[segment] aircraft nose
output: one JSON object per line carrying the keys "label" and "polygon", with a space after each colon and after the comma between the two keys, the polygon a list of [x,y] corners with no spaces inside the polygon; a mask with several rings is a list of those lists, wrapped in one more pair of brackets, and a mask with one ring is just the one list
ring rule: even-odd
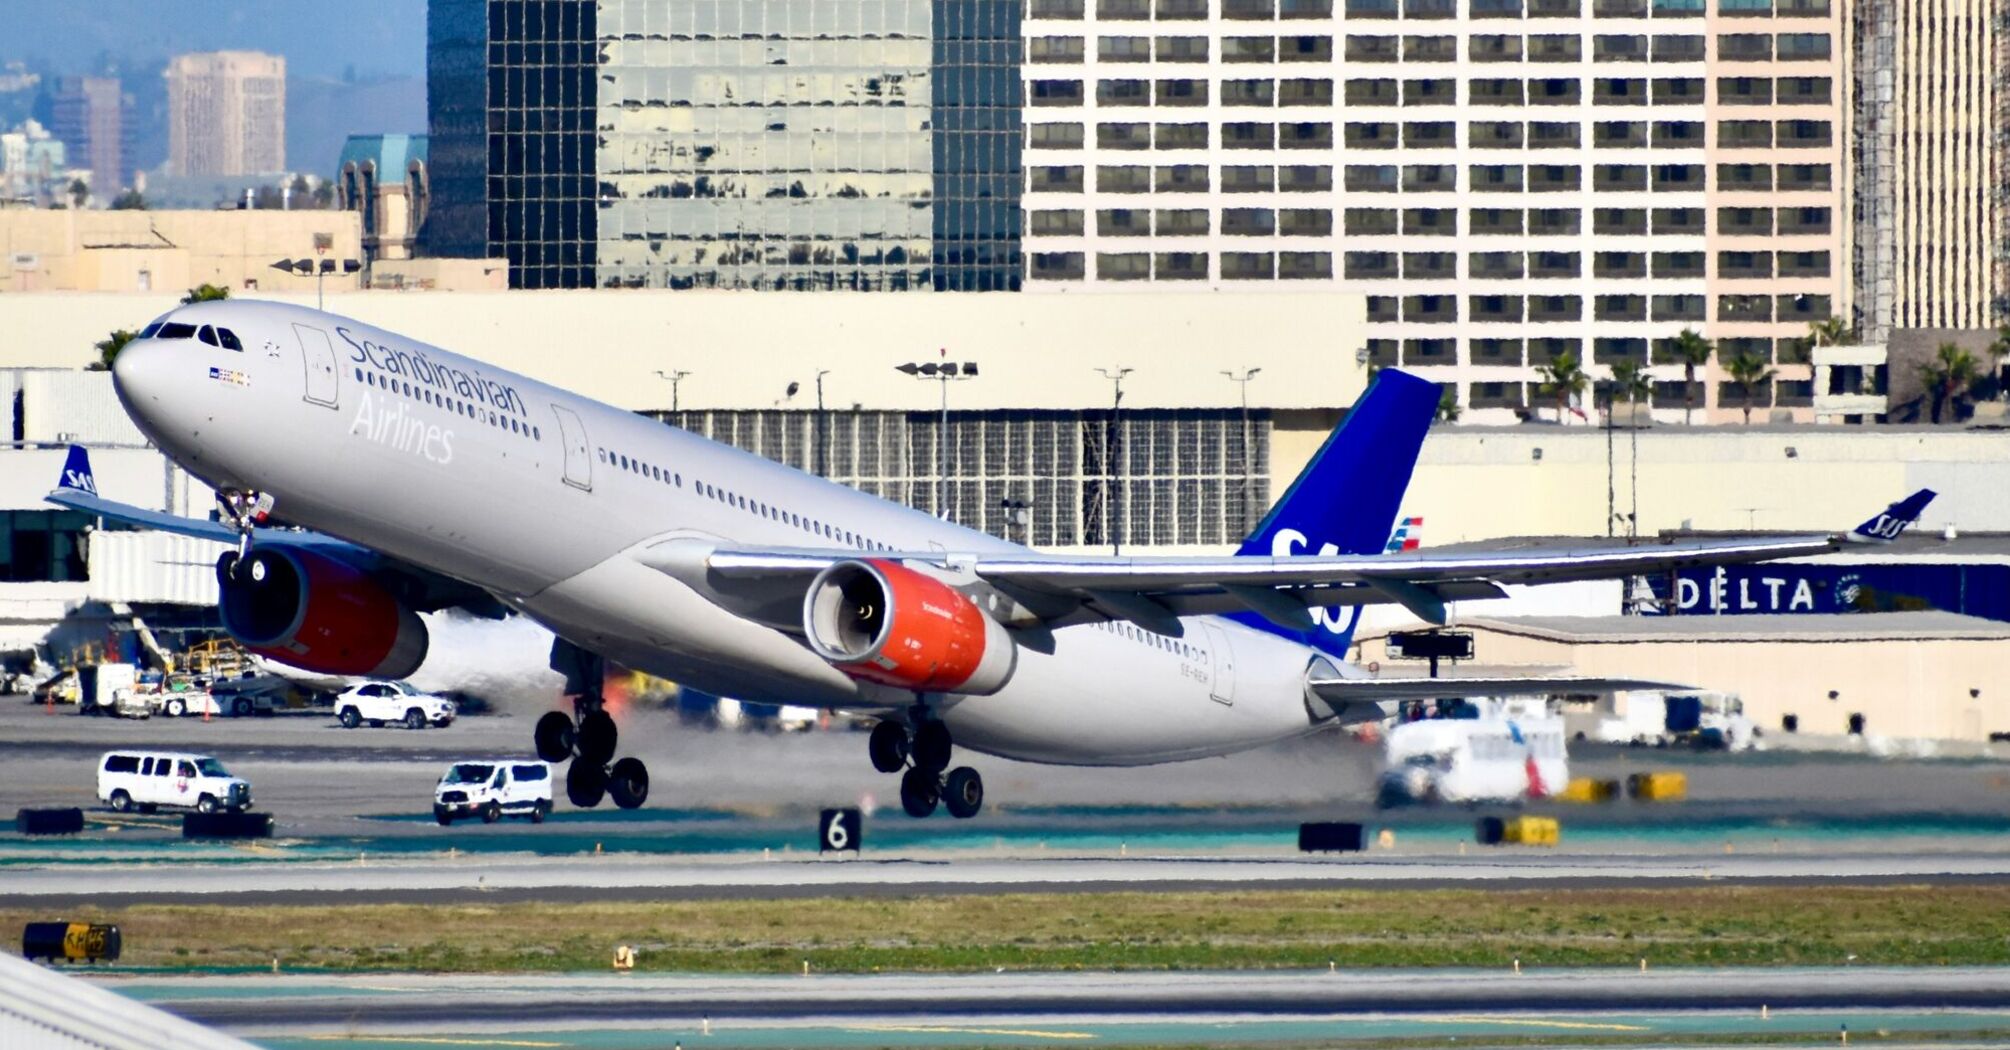
{"label": "aircraft nose", "polygon": [[135,340],[121,349],[112,366],[113,378],[116,390],[130,405],[139,405],[159,397],[165,376],[168,352],[160,343],[152,340]]}

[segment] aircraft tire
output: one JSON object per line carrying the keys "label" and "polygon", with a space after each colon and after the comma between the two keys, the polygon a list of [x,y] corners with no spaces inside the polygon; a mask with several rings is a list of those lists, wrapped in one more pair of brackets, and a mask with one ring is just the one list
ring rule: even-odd
{"label": "aircraft tire", "polygon": [[901,796],[903,808],[911,817],[926,818],[934,813],[940,800],[940,782],[936,773],[917,768],[910,770],[902,777]]}
{"label": "aircraft tire", "polygon": [[622,809],[636,809],[645,804],[649,793],[649,777],[645,764],[631,755],[615,762],[608,776],[608,790],[617,806]]}
{"label": "aircraft tire", "polygon": [[577,808],[588,809],[598,806],[605,796],[608,778],[607,771],[600,764],[588,762],[582,758],[573,762],[567,773],[566,788],[568,800]]}
{"label": "aircraft tire", "polygon": [[577,734],[577,749],[581,760],[597,765],[603,765],[612,759],[618,744],[618,730],[612,717],[604,710],[592,710],[582,717]]}
{"label": "aircraft tire", "polygon": [[899,773],[905,766],[909,751],[908,735],[904,726],[891,720],[878,722],[872,730],[869,739],[869,754],[874,768],[881,773]]}
{"label": "aircraft tire", "polygon": [[981,777],[975,769],[965,766],[949,772],[943,792],[944,801],[951,816],[958,819],[967,819],[975,816],[981,810],[984,797],[984,789]]}
{"label": "aircraft tire", "polygon": [[552,711],[542,716],[536,724],[534,732],[534,746],[539,759],[548,763],[564,762],[573,755],[577,734],[573,721],[562,712]]}
{"label": "aircraft tire", "polygon": [[939,776],[949,765],[951,759],[952,741],[948,727],[939,721],[926,721],[915,730],[911,751],[915,768]]}

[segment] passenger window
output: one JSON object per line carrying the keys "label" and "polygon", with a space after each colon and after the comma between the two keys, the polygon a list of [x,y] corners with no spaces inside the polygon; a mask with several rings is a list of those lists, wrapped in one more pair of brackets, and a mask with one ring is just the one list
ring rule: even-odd
{"label": "passenger window", "polygon": [[540,765],[519,765],[511,767],[511,774],[520,783],[536,782],[547,779],[547,768]]}
{"label": "passenger window", "polygon": [[153,775],[157,777],[165,777],[169,775],[171,770],[171,762],[165,758],[155,759]]}
{"label": "passenger window", "polygon": [[238,352],[243,352],[243,345],[235,334],[227,329],[218,329],[217,332],[223,348]]}
{"label": "passenger window", "polygon": [[198,339],[202,342],[212,346],[219,346],[221,345],[212,327],[205,325],[200,330],[198,334]]}
{"label": "passenger window", "polygon": [[186,778],[194,778],[197,774],[194,764],[185,760],[178,763],[177,772],[178,776]]}

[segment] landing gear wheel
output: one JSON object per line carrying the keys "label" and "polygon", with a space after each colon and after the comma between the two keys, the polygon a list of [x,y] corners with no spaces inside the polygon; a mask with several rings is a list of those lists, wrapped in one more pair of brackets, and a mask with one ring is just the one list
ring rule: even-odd
{"label": "landing gear wheel", "polygon": [[580,759],[573,762],[567,773],[566,788],[568,799],[576,808],[589,809],[598,806],[606,794],[608,778],[607,771],[601,765]]}
{"label": "landing gear wheel", "polygon": [[916,768],[910,770],[902,777],[901,788],[902,805],[907,814],[916,818],[924,818],[933,814],[940,799],[940,781],[935,773]]}
{"label": "landing gear wheel", "polygon": [[882,773],[900,772],[905,766],[909,748],[908,735],[904,726],[892,721],[881,721],[874,726],[869,736],[869,752],[872,763],[876,770]]}
{"label": "landing gear wheel", "polygon": [[608,776],[608,790],[617,806],[623,809],[637,809],[646,802],[649,791],[649,777],[645,764],[633,756],[621,759],[614,764]]}
{"label": "landing gear wheel", "polygon": [[572,719],[561,712],[551,711],[542,716],[537,723],[534,732],[535,751],[541,760],[550,763],[563,762],[572,756],[577,738],[577,733]]}
{"label": "landing gear wheel", "polygon": [[949,773],[943,791],[944,801],[951,816],[960,819],[965,819],[975,816],[981,809],[984,796],[984,789],[981,777],[976,770],[970,767],[959,767]]}
{"label": "landing gear wheel", "polygon": [[581,760],[596,765],[603,765],[612,759],[617,747],[618,731],[612,717],[605,710],[592,710],[582,717],[577,735],[577,748]]}
{"label": "landing gear wheel", "polygon": [[950,763],[952,744],[951,735],[946,725],[936,721],[924,722],[915,730],[912,751],[915,768],[938,776]]}

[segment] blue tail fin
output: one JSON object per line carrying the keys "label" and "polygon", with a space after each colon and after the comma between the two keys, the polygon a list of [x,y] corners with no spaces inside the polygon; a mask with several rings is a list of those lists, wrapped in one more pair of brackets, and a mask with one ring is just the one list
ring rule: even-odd
{"label": "blue tail fin", "polygon": [[59,480],[58,488],[76,490],[95,496],[98,492],[86,449],[82,445],[69,445],[66,462]]}
{"label": "blue tail fin", "polygon": [[1884,511],[1861,524],[1847,534],[1847,539],[1854,542],[1887,543],[1896,540],[1908,526],[1917,521],[1926,507],[1938,494],[1932,490],[1922,489],[1900,501],[1892,504]]}
{"label": "blue tail fin", "polygon": [[[1435,418],[1440,396],[1437,384],[1388,368],[1382,371],[1237,553],[1244,556],[1281,556],[1315,554],[1374,555],[1384,551],[1427,431]],[[1284,628],[1253,614],[1237,614],[1232,618],[1261,630],[1294,638],[1336,657],[1343,657],[1361,612],[1359,607],[1314,610],[1315,626],[1306,632]]]}

